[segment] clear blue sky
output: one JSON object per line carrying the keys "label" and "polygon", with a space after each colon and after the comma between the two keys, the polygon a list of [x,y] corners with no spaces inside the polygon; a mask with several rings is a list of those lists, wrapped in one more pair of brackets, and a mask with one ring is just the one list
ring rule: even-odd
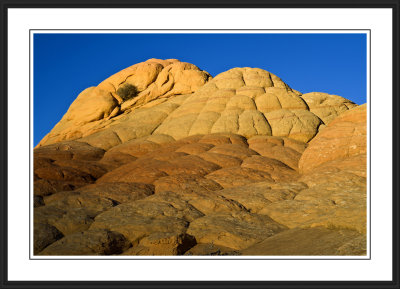
{"label": "clear blue sky", "polygon": [[174,58],[197,65],[201,69],[207,71],[213,76],[235,67],[256,67],[264,69],[277,75],[291,87],[303,93],[316,91],[339,95],[361,104],[366,102],[366,59],[367,55],[366,48],[367,42],[365,34],[44,34],[36,33],[34,40],[34,146],[55,126],[81,91],[90,86],[95,86],[111,75],[127,67],[150,58],[158,58],[163,59]]}

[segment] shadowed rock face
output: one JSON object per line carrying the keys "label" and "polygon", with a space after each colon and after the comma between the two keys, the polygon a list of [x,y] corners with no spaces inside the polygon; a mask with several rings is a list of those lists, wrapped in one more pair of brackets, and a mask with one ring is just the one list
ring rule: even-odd
{"label": "shadowed rock face", "polygon": [[[342,97],[321,93],[302,94],[292,89],[275,75],[258,68],[234,68],[213,78],[206,72],[191,64],[173,60],[152,59],[130,67],[110,77],[96,87],[82,91],[63,118],[34,150],[34,253],[44,255],[359,255],[365,254],[366,210],[366,105],[358,106]],[[116,91],[125,84],[135,85],[139,93],[136,97],[124,102]]]}

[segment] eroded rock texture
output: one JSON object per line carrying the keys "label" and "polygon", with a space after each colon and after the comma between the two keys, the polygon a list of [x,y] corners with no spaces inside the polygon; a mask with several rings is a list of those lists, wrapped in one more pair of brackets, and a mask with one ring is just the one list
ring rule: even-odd
{"label": "eroded rock texture", "polygon": [[[291,88],[275,75],[259,68],[235,68],[220,74],[214,78],[194,65],[176,60],[151,59],[121,71],[94,87],[83,90],[62,119],[34,150],[34,253],[42,255],[318,255],[366,255],[366,105],[359,106],[344,98],[324,93],[301,93]],[[138,96],[124,101],[117,93],[118,89],[128,83],[138,89]]]}

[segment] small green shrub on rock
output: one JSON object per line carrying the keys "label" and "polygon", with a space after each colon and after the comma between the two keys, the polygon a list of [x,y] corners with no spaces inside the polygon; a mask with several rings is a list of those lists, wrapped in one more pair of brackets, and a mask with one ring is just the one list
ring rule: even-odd
{"label": "small green shrub on rock", "polygon": [[133,98],[137,96],[139,92],[136,86],[128,83],[120,87],[119,87],[117,91],[116,90],[117,95],[121,97],[123,101],[126,101]]}

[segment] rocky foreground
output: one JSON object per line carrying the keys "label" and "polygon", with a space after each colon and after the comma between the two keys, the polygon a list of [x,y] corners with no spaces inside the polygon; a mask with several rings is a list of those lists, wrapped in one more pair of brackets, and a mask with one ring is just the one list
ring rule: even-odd
{"label": "rocky foreground", "polygon": [[[34,150],[34,254],[39,255],[351,255],[366,255],[366,105],[359,106],[339,96],[316,92],[303,94],[292,89],[277,76],[258,68],[235,68],[220,74],[214,78],[194,65],[176,60],[151,59],[127,68],[105,80],[97,86],[86,89],[78,96],[62,119]],[[138,93],[128,100],[119,94],[119,88],[133,85]]]}

